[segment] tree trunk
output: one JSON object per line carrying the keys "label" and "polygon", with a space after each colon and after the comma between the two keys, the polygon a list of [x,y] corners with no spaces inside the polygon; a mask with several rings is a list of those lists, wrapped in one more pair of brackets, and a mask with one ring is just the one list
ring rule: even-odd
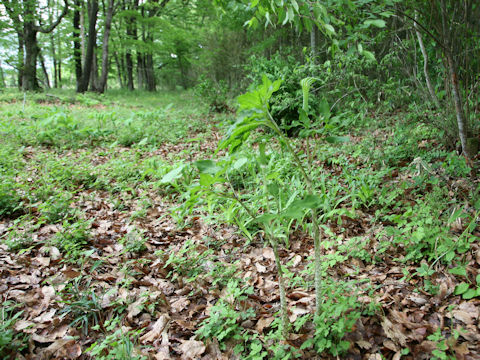
{"label": "tree trunk", "polygon": [[46,89],[50,89],[51,87],[50,81],[47,68],[46,67],[43,55],[41,51],[39,51],[38,55],[39,61],[44,75],[45,81],[44,81]]}
{"label": "tree trunk", "polygon": [[105,22],[105,26],[103,39],[102,56],[102,70],[99,85],[98,91],[103,94],[107,83],[109,66],[108,57],[108,45],[111,27],[113,15],[114,5],[114,0],[109,0],[109,3],[106,16]]}
{"label": "tree trunk", "polygon": [[59,87],[58,76],[58,72],[57,57],[55,47],[55,38],[53,33],[52,33],[50,38],[51,54],[53,62],[53,71],[54,83],[54,87],[57,88]]}
{"label": "tree trunk", "polygon": [[[38,53],[39,51],[37,43],[37,31],[35,28],[32,17],[32,21],[24,21],[24,42],[25,54],[23,72],[23,78],[22,83],[24,91],[35,91],[39,89],[36,73],[36,66]],[[31,15],[33,18],[33,13]]]}
{"label": "tree trunk", "polygon": [[99,71],[97,51],[97,47],[95,45],[92,63],[92,67],[90,80],[90,91],[97,92],[98,92],[99,86]]}
{"label": "tree trunk", "polygon": [[145,77],[144,58],[142,53],[141,52],[137,52],[137,88],[140,89],[144,89]]}
{"label": "tree trunk", "polygon": [[424,67],[423,67],[426,84],[431,98],[438,110],[440,108],[440,104],[438,99],[433,88],[428,71],[428,55],[425,48],[423,41],[422,36],[418,28],[417,20],[418,16],[417,12],[416,11],[415,16],[414,26],[419,45],[420,48],[423,56],[424,63]]}
{"label": "tree trunk", "polygon": [[73,55],[75,66],[76,84],[77,92],[81,88],[82,76],[82,56],[81,33],[81,10],[82,12],[81,0],[75,0],[75,8],[73,16],[73,46],[74,48]]}
{"label": "tree trunk", "polygon": [[76,91],[82,93],[88,90],[92,69],[94,53],[94,49],[96,41],[96,24],[98,12],[98,0],[93,0],[88,4],[89,16],[89,22],[88,39],[85,58],[80,85]]}
{"label": "tree trunk", "polygon": [[466,158],[470,160],[470,156],[467,141],[468,127],[465,118],[462,103],[460,89],[459,91],[458,77],[455,64],[452,56],[448,51],[447,56],[448,68],[449,72],[452,91],[453,99],[455,107],[457,122],[458,130],[463,153]]}
{"label": "tree trunk", "polygon": [[5,88],[6,86],[4,74],[1,61],[0,59],[0,88]]}
{"label": "tree trunk", "polygon": [[117,68],[117,78],[121,88],[123,89],[125,85],[124,84],[123,76],[124,74],[124,68],[120,62],[118,55],[115,51],[114,53],[114,57]]}
{"label": "tree trunk", "polygon": [[23,80],[24,58],[24,37],[22,32],[18,32],[17,34],[18,42],[17,65],[17,83],[20,91],[23,87]]}
{"label": "tree trunk", "polygon": [[153,63],[153,54],[149,53],[145,55],[145,74],[147,90],[152,92],[156,91],[156,84],[154,68]]}

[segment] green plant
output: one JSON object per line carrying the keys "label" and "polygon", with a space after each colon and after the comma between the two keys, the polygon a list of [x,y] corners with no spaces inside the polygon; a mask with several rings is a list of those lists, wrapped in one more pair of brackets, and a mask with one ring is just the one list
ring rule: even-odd
{"label": "green plant", "polygon": [[[435,332],[427,337],[427,339],[435,343],[436,347],[432,352],[433,357],[431,358],[434,360],[451,360],[456,359],[453,353],[452,349],[450,349],[449,342],[447,338],[442,333],[439,327]],[[455,335],[455,340],[459,335],[458,333]]]}
{"label": "green plant", "polygon": [[141,330],[124,332],[118,328],[120,324],[120,319],[116,317],[111,320],[106,320],[104,325],[106,331],[110,332],[114,331],[113,333],[107,334],[105,336],[101,341],[97,341],[90,346],[86,351],[94,358],[100,360],[144,360],[148,357],[140,355],[135,343]]}
{"label": "green plant", "polygon": [[73,223],[71,223],[66,220],[62,225],[62,231],[58,232],[51,240],[52,243],[65,253],[65,259],[68,261],[76,261],[81,255],[82,251],[88,243],[89,235],[89,229],[91,225],[91,221],[83,220],[79,220]]}
{"label": "green plant", "polygon": [[[351,331],[356,321],[365,313],[371,313],[375,308],[363,309],[362,305],[358,303],[355,289],[358,284],[344,282],[332,281],[327,278],[324,282],[324,293],[329,295],[324,297],[320,306],[322,311],[315,316],[315,334],[313,338],[309,339],[302,344],[303,349],[313,346],[318,353],[326,351],[335,356],[343,355],[349,348],[351,344],[347,341],[343,340],[346,334]],[[299,318],[300,324],[304,323],[305,319]]]}
{"label": "green plant", "polygon": [[17,217],[23,213],[22,208],[22,200],[16,191],[17,186],[13,178],[7,175],[1,174],[0,177],[0,219],[7,217]]}
{"label": "green plant", "polygon": [[217,301],[215,305],[210,308],[209,313],[209,317],[201,323],[199,328],[196,333],[201,339],[217,339],[220,344],[221,349],[225,351],[225,342],[230,339],[234,339],[242,342],[236,348],[236,354],[241,353],[244,349],[244,345],[246,330],[242,328],[240,322],[256,316],[253,308],[243,309],[241,308],[242,301],[246,300],[248,294],[253,293],[253,288],[241,286],[239,279],[233,279],[227,284],[226,293],[226,297]]}
{"label": "green plant", "polygon": [[124,246],[124,251],[134,253],[139,253],[146,250],[147,248],[145,244],[146,240],[142,233],[135,230],[133,230],[128,232],[125,236],[121,238],[119,242]]}
{"label": "green plant", "polygon": [[63,308],[58,312],[62,319],[68,317],[71,321],[70,325],[73,327],[80,328],[84,336],[88,335],[90,328],[97,326],[103,327],[104,319],[103,310],[100,297],[96,295],[94,289],[90,289],[90,282],[82,284],[83,279],[81,277],[77,277],[67,284],[61,294],[63,306]]}
{"label": "green plant", "polygon": [[188,282],[194,281],[199,276],[205,273],[204,267],[206,260],[212,260],[213,251],[197,245],[191,240],[187,240],[178,251],[170,250],[170,253],[164,267],[169,269],[168,276],[175,280],[185,277]]}
{"label": "green plant", "polygon": [[0,356],[4,359],[9,359],[22,352],[28,346],[27,341],[28,339],[26,334],[16,332],[13,328],[15,324],[23,313],[23,311],[18,311],[19,304],[15,304],[10,301],[3,301],[1,305],[0,316]]}

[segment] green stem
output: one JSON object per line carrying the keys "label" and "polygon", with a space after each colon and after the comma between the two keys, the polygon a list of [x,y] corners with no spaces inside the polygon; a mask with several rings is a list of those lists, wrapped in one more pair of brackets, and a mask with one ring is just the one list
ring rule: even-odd
{"label": "green stem", "polygon": [[[316,209],[312,209],[312,218],[314,241],[314,252],[315,280],[314,280],[316,304],[315,311],[316,316],[320,315],[322,294],[321,289],[322,280],[321,277],[321,247],[320,230],[318,220],[318,213]],[[266,112],[267,116],[275,131],[281,138],[286,145],[289,152],[293,155],[295,162],[300,170],[307,184],[307,189],[310,194],[314,193],[313,183],[310,177],[307,173],[303,164],[291,145],[289,141],[277,124],[270,113],[267,108]]]}
{"label": "green stem", "polygon": [[281,332],[285,338],[288,334],[289,325],[289,320],[287,310],[287,304],[286,295],[285,284],[282,267],[278,251],[278,242],[273,237],[269,236],[269,239],[273,249],[277,270],[280,296],[281,320],[282,326]]}

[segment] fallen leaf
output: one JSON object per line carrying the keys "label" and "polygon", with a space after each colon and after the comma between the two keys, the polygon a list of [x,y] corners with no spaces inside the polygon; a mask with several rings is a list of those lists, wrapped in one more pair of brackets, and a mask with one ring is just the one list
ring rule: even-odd
{"label": "fallen leaf", "polygon": [[158,320],[153,324],[152,329],[141,337],[140,336],[140,340],[144,343],[149,342],[153,342],[167,327],[169,323],[170,319],[170,317],[166,314],[162,314]]}
{"label": "fallen leaf", "polygon": [[179,349],[183,354],[182,359],[194,360],[196,359],[205,352],[206,348],[206,347],[203,342],[190,339],[184,342],[180,345]]}
{"label": "fallen leaf", "polygon": [[271,325],[271,324],[274,320],[274,318],[272,317],[261,317],[257,322],[256,327],[256,331],[259,333],[263,333],[263,330]]}

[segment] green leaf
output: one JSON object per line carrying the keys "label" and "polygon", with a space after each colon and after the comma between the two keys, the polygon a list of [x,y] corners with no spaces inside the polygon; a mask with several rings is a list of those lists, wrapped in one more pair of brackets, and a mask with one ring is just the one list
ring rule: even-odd
{"label": "green leaf", "polygon": [[333,35],[335,34],[335,30],[333,26],[330,24],[323,24],[323,27],[328,35]]}
{"label": "green leaf", "polygon": [[363,50],[362,53],[363,56],[368,59],[374,61],[376,60],[375,56],[372,52],[365,50]]}
{"label": "green leaf", "polygon": [[380,19],[376,19],[372,20],[366,20],[364,23],[365,26],[367,27],[374,26],[379,28],[383,28],[386,26],[386,22],[384,20]]}
{"label": "green leaf", "polygon": [[234,170],[238,170],[242,168],[248,161],[248,159],[246,158],[240,158],[232,166]]}
{"label": "green leaf", "polygon": [[454,294],[456,295],[460,295],[465,293],[469,288],[469,284],[463,282],[459,284],[455,287]]}
{"label": "green leaf", "polygon": [[462,298],[468,300],[473,298],[477,296],[477,290],[475,289],[469,289],[464,293],[462,294]]}
{"label": "green leaf", "polygon": [[211,175],[207,173],[201,173],[200,176],[200,185],[204,187],[209,187],[215,183],[216,182],[215,178]]}
{"label": "green leaf", "polygon": [[211,160],[199,160],[194,162],[194,165],[198,168],[201,173],[206,173],[214,175],[215,174],[221,169],[220,167],[216,166],[215,162]]}
{"label": "green leaf", "polygon": [[465,266],[458,266],[454,268],[448,270],[448,272],[454,275],[457,275],[466,277],[467,275]]}
{"label": "green leaf", "polygon": [[346,136],[330,136],[325,138],[326,141],[332,144],[335,144],[349,142],[350,140],[350,138]]}
{"label": "green leaf", "polygon": [[183,176],[182,175],[183,170],[185,169],[187,165],[185,164],[183,164],[164,175],[160,181],[161,184],[169,183],[173,182],[173,181],[178,179]]}
{"label": "green leaf", "polygon": [[309,95],[312,84],[316,81],[316,78],[311,77],[307,77],[307,78],[302,79],[300,83],[301,85],[303,96],[303,110],[308,113],[309,105]]}

